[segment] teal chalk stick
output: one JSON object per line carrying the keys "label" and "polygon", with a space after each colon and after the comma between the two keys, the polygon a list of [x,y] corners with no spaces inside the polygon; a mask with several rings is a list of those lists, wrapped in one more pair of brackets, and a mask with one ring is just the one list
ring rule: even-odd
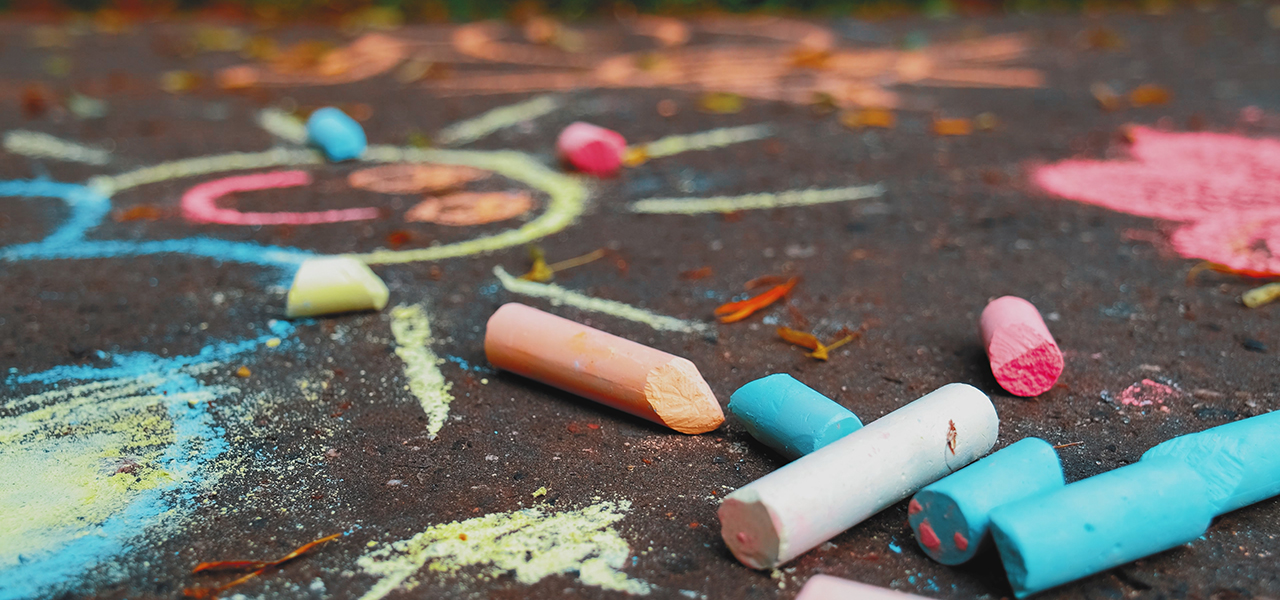
{"label": "teal chalk stick", "polygon": [[1212,500],[1209,486],[1195,470],[1181,460],[1161,457],[1145,460],[1065,486],[1059,490],[1036,495],[994,508],[990,515],[991,531],[1017,598],[1024,597],[1197,539],[1207,529],[1219,506]]}
{"label": "teal chalk stick", "polygon": [[1198,433],[1181,436],[1155,446],[1143,455],[1142,460],[1167,457],[1181,459],[1198,472],[1208,482],[1214,501],[1219,505],[1218,514],[1223,514],[1280,494],[1280,454],[1275,447],[1280,438],[1280,410],[1268,413],[1206,430]]}
{"label": "teal chalk stick", "polygon": [[817,450],[861,428],[863,423],[852,412],[786,374],[774,374],[748,383],[733,393],[728,406],[729,412],[739,419],[755,439],[790,459],[794,459]]}
{"label": "teal chalk stick", "polygon": [[306,129],[310,143],[316,146],[332,161],[341,161],[356,158],[363,154],[367,145],[366,135],[360,124],[337,108],[325,107],[312,112],[307,122]]}
{"label": "teal chalk stick", "polygon": [[909,521],[920,547],[934,560],[947,565],[957,565],[968,561],[984,546],[989,544],[989,514],[996,507],[1047,491],[1061,489],[1065,484],[1063,471],[1056,451],[1050,443],[1038,438],[1025,438],[924,488],[914,496],[908,507]]}

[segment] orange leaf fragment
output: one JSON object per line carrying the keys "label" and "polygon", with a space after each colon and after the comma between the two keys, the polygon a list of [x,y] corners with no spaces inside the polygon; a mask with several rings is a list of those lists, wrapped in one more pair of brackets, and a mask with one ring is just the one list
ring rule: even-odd
{"label": "orange leaf fragment", "polygon": [[973,129],[973,125],[969,119],[956,118],[954,119],[935,119],[933,123],[933,130],[935,135],[944,136],[961,136],[970,135]]}
{"label": "orange leaf fragment", "polygon": [[679,275],[680,278],[687,281],[697,281],[712,276],[714,271],[708,265],[700,268],[681,272]]}
{"label": "orange leaf fragment", "polygon": [[1129,101],[1133,106],[1138,107],[1167,104],[1171,98],[1171,93],[1166,89],[1157,85],[1145,84],[1131,90],[1129,94]]}
{"label": "orange leaf fragment", "polygon": [[276,567],[305,553],[314,547],[340,537],[342,533],[337,533],[305,544],[279,559],[272,561],[249,561],[245,560],[204,562],[200,563],[193,569],[192,573],[197,574],[202,572],[220,570],[246,570],[253,569],[253,571],[224,585],[214,588],[189,588],[183,590],[183,594],[188,597],[199,598],[216,598],[218,594],[243,583],[263,573],[270,568]]}
{"label": "orange leaf fragment", "polygon": [[785,341],[812,350],[816,350],[822,346],[821,342],[812,334],[785,327],[778,327],[776,331],[779,336]]}
{"label": "orange leaf fragment", "polygon": [[718,315],[721,323],[732,323],[745,319],[755,312],[768,306],[785,296],[797,283],[798,279],[792,278],[788,282],[776,286],[759,295],[742,301],[726,303],[715,309],[714,314]]}
{"label": "orange leaf fragment", "polygon": [[840,119],[841,124],[854,129],[871,128],[893,129],[896,124],[896,117],[892,111],[881,108],[867,108],[863,109],[841,112]]}
{"label": "orange leaf fragment", "polygon": [[1091,93],[1098,102],[1103,110],[1110,112],[1122,109],[1124,107],[1125,99],[1119,95],[1109,86],[1104,83],[1098,83],[1091,84],[1090,89]]}
{"label": "orange leaf fragment", "polygon": [[143,204],[131,207],[127,209],[120,210],[113,212],[113,219],[117,222],[124,222],[141,220],[152,221],[160,219],[164,217],[164,211],[156,206]]}

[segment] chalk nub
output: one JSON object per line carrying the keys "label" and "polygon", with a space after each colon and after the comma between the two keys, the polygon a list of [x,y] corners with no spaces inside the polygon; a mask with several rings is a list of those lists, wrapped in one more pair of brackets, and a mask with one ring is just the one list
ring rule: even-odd
{"label": "chalk nub", "polygon": [[1039,395],[1051,389],[1063,371],[1064,361],[1061,352],[1036,308],[1029,301],[1013,296],[1004,296],[989,303],[983,311],[980,320],[980,333],[996,380],[1004,389],[1015,395],[1027,397]]}
{"label": "chalk nub", "polygon": [[949,384],[782,468],[731,493],[718,508],[722,537],[735,557],[750,568],[769,569],[781,565],[912,494],[921,487],[961,468],[989,451],[997,439],[998,419],[993,405],[983,392],[964,384]]}
{"label": "chalk nub", "polygon": [[626,149],[626,142],[622,135],[614,131],[584,122],[576,122],[571,124],[562,131],[557,140],[557,148],[561,156],[577,169],[585,173],[601,177],[613,175],[621,166],[623,154]]}
{"label": "chalk nub", "polygon": [[914,496],[909,506],[909,522],[915,533],[917,541],[926,554],[944,565],[958,565],[970,560],[989,540],[989,514],[995,507],[1049,490],[1059,489],[1066,484],[1058,456],[1052,445],[1038,438],[1025,438],[923,488]]}
{"label": "chalk nub", "polygon": [[286,315],[291,318],[312,316],[362,310],[380,310],[385,307],[389,297],[389,290],[381,279],[364,263],[349,257],[314,258],[304,261],[296,273],[287,297]]}
{"label": "chalk nub", "polygon": [[499,308],[488,321],[485,339],[485,351],[489,361],[497,367],[578,395],[688,434],[704,433],[716,428],[725,420],[719,403],[694,364],[690,361],[518,303],[508,303]]}
{"label": "chalk nub", "polygon": [[991,530],[1014,592],[1018,599],[1194,540],[1204,533],[1216,512],[1204,479],[1185,463],[1173,458],[1157,458],[1136,463],[1071,484],[1057,491],[1036,495],[995,508],[990,514]]}
{"label": "chalk nub", "polygon": [[728,406],[729,412],[739,419],[754,438],[788,458],[793,459],[813,452],[861,428],[863,423],[852,412],[786,374],[774,374],[748,383],[733,393]]}
{"label": "chalk nub", "polygon": [[924,600],[924,597],[831,576],[818,574],[811,577],[805,584],[794,600]]}
{"label": "chalk nub", "polygon": [[306,127],[309,143],[317,147],[332,161],[342,161],[356,158],[364,153],[367,143],[365,132],[359,123],[337,108],[325,107],[314,111],[307,120]]}

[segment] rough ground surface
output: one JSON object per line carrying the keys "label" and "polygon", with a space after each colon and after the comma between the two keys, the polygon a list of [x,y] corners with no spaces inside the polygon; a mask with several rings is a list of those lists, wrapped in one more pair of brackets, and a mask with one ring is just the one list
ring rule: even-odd
{"label": "rough ground surface", "polygon": [[[1020,65],[1045,72],[1042,89],[892,88],[945,116],[997,115],[996,130],[951,139],[932,136],[929,111],[903,111],[894,130],[853,131],[805,106],[750,100],[737,115],[698,112],[697,94],[663,89],[575,91],[556,112],[469,144],[469,149],[525,151],[550,165],[555,134],[573,120],[587,119],[639,141],[738,124],[775,123],[775,138],[653,161],[591,186],[590,210],[576,225],[540,241],[552,261],[610,246],[627,262],[621,271],[612,257],[563,273],[555,281],[566,288],[700,321],[757,276],[787,272],[804,276],[790,302],[823,340],[844,326],[871,325],[864,336],[821,364],[777,339],[769,322],[799,326],[781,304],[738,324],[718,325],[715,341],[515,296],[495,284],[494,264],[518,274],[528,268],[527,251],[519,247],[467,258],[377,267],[396,303],[424,304],[455,400],[438,440],[425,439],[426,416],[409,391],[385,311],[299,322],[291,350],[255,354],[250,378],[234,377],[235,362],[201,380],[240,388],[211,407],[229,447],[212,465],[221,477],[180,503],[186,515],[179,525],[148,533],[124,553],[67,581],[66,597],[173,598],[186,587],[230,580],[188,574],[200,560],[277,557],[306,542],[341,530],[350,534],[233,591],[249,597],[360,597],[375,583],[355,565],[371,544],[404,539],[433,525],[541,504],[570,511],[603,500],[630,500],[633,509],[614,527],[631,546],[626,575],[653,584],[652,597],[789,598],[814,573],[826,573],[938,598],[1003,598],[1012,594],[993,555],[958,569],[934,564],[914,545],[903,501],[773,574],[744,569],[720,542],[715,512],[719,497],[784,464],[731,420],[709,435],[683,436],[486,367],[482,344],[485,319],[503,302],[519,300],[683,356],[697,364],[723,404],[737,387],[772,372],[788,372],[870,421],[949,381],[971,383],[991,395],[1002,418],[1000,446],[1034,435],[1061,445],[1068,481],[1127,465],[1160,440],[1280,408],[1273,308],[1245,309],[1236,298],[1254,282],[1211,273],[1188,285],[1190,261],[1161,249],[1161,223],[1050,197],[1028,184],[1028,168],[1069,157],[1120,158],[1124,123],[1280,137],[1280,47],[1262,6],[1163,15],[1015,16],[943,21],[912,19],[834,26],[858,44],[893,47],[906,36],[935,43],[985,33],[1026,32],[1035,42]],[[76,181],[177,158],[267,148],[278,142],[252,123],[258,108],[290,99],[299,106],[362,102],[374,109],[364,125],[372,141],[404,145],[410,129],[427,133],[527,95],[434,98],[430,85],[400,83],[389,74],[343,85],[166,94],[153,83],[167,69],[204,72],[243,61],[229,52],[170,57],[163,45],[189,31],[187,24],[144,25],[122,35],[88,34],[66,49],[33,49],[22,43],[25,24],[8,22],[0,55],[0,128],[42,131],[93,145],[114,139],[115,161],[104,168],[0,154],[0,177]],[[24,374],[67,364],[101,365],[94,352],[192,354],[213,340],[253,339],[284,310],[277,271],[175,255],[0,263],[0,367]],[[1272,499],[1222,517],[1195,543],[1044,593],[1042,598],[1253,598],[1279,595],[1280,503]],[[317,185],[262,195],[254,211],[389,204],[388,218],[367,223],[263,228],[189,225],[174,213],[155,221],[106,222],[89,234],[100,239],[162,239],[203,235],[335,253],[374,250],[397,230],[411,230],[418,247],[507,228],[502,224],[460,229],[402,222],[401,211],[418,200],[349,190],[342,182],[352,166],[313,167]],[[988,298],[1021,295],[1040,307],[1067,358],[1061,385],[1035,400],[1012,397],[996,386],[978,341],[976,319]],[[888,189],[881,198],[817,206],[741,212],[733,217],[629,214],[626,203],[648,197],[725,195],[876,183]],[[423,570],[417,587],[387,597],[621,597],[565,574],[527,585],[508,575],[479,580],[472,566],[450,576]],[[57,110],[30,118],[18,107],[24,86],[39,79],[58,89],[90,87],[111,106],[105,118],[84,121]],[[68,213],[56,202],[0,197],[0,246],[39,240]],[[1088,87],[1099,80],[1121,89],[1154,82],[1173,92],[1167,106],[1101,112]],[[141,204],[175,207],[192,177],[129,190],[112,198],[115,210]],[[1180,392],[1154,407],[1123,406],[1115,398],[1143,378],[1167,383]],[[1103,26],[1124,40],[1122,49],[1085,49],[1086,32]],[[334,31],[286,28],[268,33],[281,39],[343,39]],[[40,67],[53,54],[71,58],[71,76],[55,79]],[[6,400],[44,391],[47,385],[5,385]],[[1246,126],[1239,116],[1248,105],[1263,109],[1264,119]],[[713,276],[688,282],[679,273],[706,266]],[[654,106],[673,99],[679,112],[663,118]]]}

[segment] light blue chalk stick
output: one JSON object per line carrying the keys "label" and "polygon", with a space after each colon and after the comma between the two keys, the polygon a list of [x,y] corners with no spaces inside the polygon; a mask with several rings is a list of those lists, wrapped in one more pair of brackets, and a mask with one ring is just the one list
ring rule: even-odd
{"label": "light blue chalk stick", "polygon": [[997,507],[990,513],[991,531],[1017,598],[1021,598],[1192,541],[1204,533],[1217,511],[1204,478],[1182,460],[1155,457],[1074,483],[1062,488]]}
{"label": "light blue chalk stick", "polygon": [[1142,460],[1165,457],[1181,459],[1198,472],[1209,483],[1211,495],[1218,506],[1219,515],[1280,494],[1280,451],[1275,447],[1280,440],[1280,410],[1191,434],[1178,437],[1153,447],[1143,455]]}
{"label": "light blue chalk stick", "polygon": [[731,395],[727,410],[741,421],[754,438],[790,459],[794,459],[817,450],[861,428],[863,423],[852,412],[786,374],[774,374],[751,382],[741,387]]}
{"label": "light blue chalk stick", "polygon": [[356,121],[337,108],[326,107],[313,111],[308,120],[306,126],[309,142],[319,148],[331,161],[341,161],[359,157],[366,150],[367,142],[364,130]]}
{"label": "light blue chalk stick", "polygon": [[1050,443],[1038,438],[1026,438],[984,458],[922,489],[909,504],[909,520],[917,541],[926,554],[942,564],[957,565],[968,561],[985,545],[989,544],[989,514],[996,507],[1043,492],[1060,489],[1066,484],[1057,452]]}

